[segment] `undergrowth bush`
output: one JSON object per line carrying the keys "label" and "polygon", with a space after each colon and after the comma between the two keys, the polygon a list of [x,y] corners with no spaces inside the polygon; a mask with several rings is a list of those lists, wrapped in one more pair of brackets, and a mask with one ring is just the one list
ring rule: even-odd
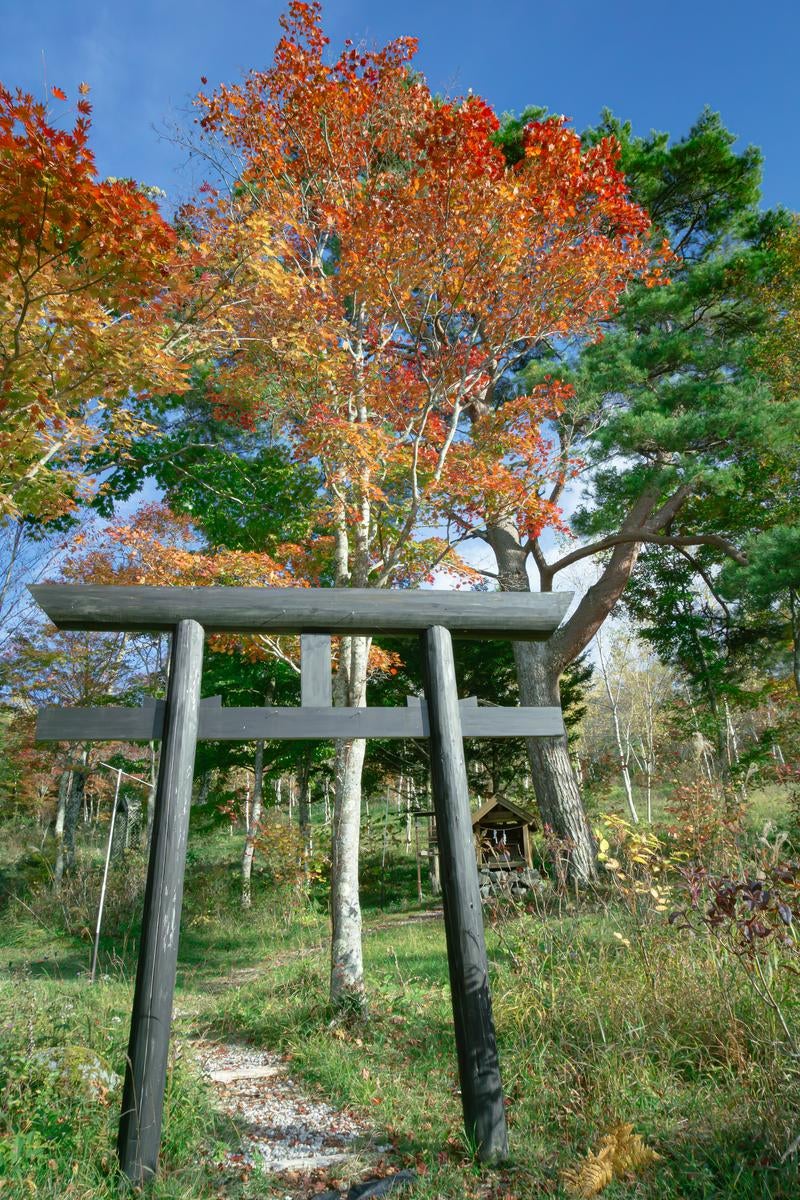
{"label": "undergrowth bush", "polygon": [[[121,1069],[125,1059],[129,1020],[129,992],[124,986],[27,980],[0,986],[0,1197],[42,1197],[79,1200],[119,1197],[114,1148],[121,1095]],[[161,1178],[153,1195],[174,1198],[195,1195],[196,1180],[208,1171],[208,1155],[217,1135],[208,1093],[195,1072],[180,1055],[173,1055],[166,1098]]]}
{"label": "undergrowth bush", "polygon": [[[336,1104],[367,1112],[399,1162],[418,1169],[418,1200],[522,1199],[559,1194],[560,1182],[583,1177],[614,1129],[629,1128],[659,1155],[642,1173],[609,1183],[608,1199],[629,1195],[640,1200],[703,1200],[732,1195],[745,1200],[794,1200],[800,1192],[796,1139],[800,1124],[798,1063],[776,1010],[760,996],[734,944],[711,934],[707,921],[716,873],[706,865],[691,920],[668,924],[668,912],[691,905],[689,872],[699,869],[661,826],[651,831],[612,821],[603,826],[604,879],[589,896],[552,886],[486,906],[487,945],[514,1164],[502,1175],[476,1171],[463,1139],[442,921],[387,914],[367,922],[364,949],[370,1004],[369,1022],[332,1022],[328,1002],[328,945],[325,919],[295,879],[278,879],[263,855],[256,858],[252,909],[243,915],[238,906],[240,842],[219,831],[190,844],[177,1001],[179,1044],[192,1034],[245,1041],[291,1055],[292,1074]],[[25,965],[56,923],[61,951],[68,941],[52,895],[44,887],[34,907],[21,899],[0,935],[22,967],[0,990],[0,1158],[10,1183],[0,1197],[34,1195],[82,1200],[110,1200],[118,1191],[112,1170],[119,1090],[85,1092],[65,1070],[43,1071],[56,1046],[73,1058],[92,1053],[118,1073],[124,1060],[131,986],[111,978],[95,989],[76,978],[53,983],[35,977],[36,963]],[[796,874],[775,883],[768,872],[785,868],[787,842],[775,833],[737,832],[731,857],[735,922],[765,921],[774,933],[754,936],[775,1002],[789,1030],[800,1028],[797,981],[783,936],[791,936],[796,918]],[[171,1072],[164,1141],[164,1168],[154,1196],[187,1200],[220,1195],[220,1178],[208,1165],[207,1149],[218,1137],[207,1091],[188,1059],[178,1057]],[[384,862],[381,844],[371,860],[369,895],[389,906],[415,897],[414,857],[399,851]],[[94,899],[91,873],[64,886],[78,933],[80,905]],[[112,928],[123,930],[128,899],[119,865],[119,911]],[[267,1191],[225,1184],[225,1196],[273,1194]],[[786,962],[769,966],[772,942]],[[739,886],[760,878],[765,888]]]}

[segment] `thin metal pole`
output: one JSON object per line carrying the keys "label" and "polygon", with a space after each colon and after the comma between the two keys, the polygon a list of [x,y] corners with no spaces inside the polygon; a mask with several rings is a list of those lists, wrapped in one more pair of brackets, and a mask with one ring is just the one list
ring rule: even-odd
{"label": "thin metal pole", "polygon": [[100,760],[97,765],[118,773],[126,777],[139,783],[144,787],[150,789],[151,785],[149,781],[125,771],[122,769]]}
{"label": "thin metal pole", "polygon": [[112,808],[102,883],[100,895],[92,959],[90,975],[90,983],[94,983],[96,975],[102,919],[104,909],[116,816],[122,775],[121,769],[117,769],[117,778]]}
{"label": "thin metal pole", "polygon": [[451,636],[447,629],[436,625],[421,634],[423,671],[430,729],[431,778],[438,839],[447,952],[463,1112],[467,1135],[482,1162],[497,1162],[508,1157],[507,1127],[491,1001],[481,903]]}
{"label": "thin metal pole", "polygon": [[172,648],[163,735],[132,1017],[118,1143],[120,1169],[136,1186],[143,1186],[156,1172],[160,1140],[169,1047],[192,786],[199,717],[204,630],[193,620],[179,621],[172,638]]}

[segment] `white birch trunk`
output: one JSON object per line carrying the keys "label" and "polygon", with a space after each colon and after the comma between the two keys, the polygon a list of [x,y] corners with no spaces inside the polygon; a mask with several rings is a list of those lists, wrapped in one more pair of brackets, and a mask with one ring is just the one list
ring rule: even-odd
{"label": "white birch trunk", "polygon": [[[361,807],[361,779],[366,746],[364,739],[337,742],[335,770],[335,788],[332,841],[331,892],[331,964],[330,987],[331,1002],[334,1008],[348,1008],[363,1013],[366,1009],[362,947],[362,922],[359,891],[359,862]],[[342,638],[339,669],[336,680],[336,699],[338,704],[359,707],[365,705],[369,639],[361,637]]]}
{"label": "white birch trunk", "polygon": [[65,864],[64,845],[64,832],[67,802],[72,789],[72,771],[66,768],[62,773],[59,784],[58,799],[54,832],[56,847],[56,856],[54,872],[54,884],[55,890],[59,890],[63,876]]}
{"label": "white birch trunk", "polygon": [[610,707],[621,774],[630,816],[635,825],[639,823],[639,818],[637,810],[634,804],[628,757],[623,739],[619,715],[619,686],[615,693],[611,686],[610,675],[603,650],[601,638],[597,636],[595,640],[605,688]]}
{"label": "white birch trunk", "polygon": [[155,812],[155,802],[157,786],[157,744],[153,740],[149,744],[149,765],[150,785],[147,800],[146,841],[146,846],[150,845],[153,824]]}
{"label": "white birch trunk", "polygon": [[246,909],[251,907],[252,902],[251,887],[252,866],[256,839],[263,809],[263,769],[264,741],[259,739],[256,744],[254,767],[254,778],[252,799],[241,866],[241,907]]}

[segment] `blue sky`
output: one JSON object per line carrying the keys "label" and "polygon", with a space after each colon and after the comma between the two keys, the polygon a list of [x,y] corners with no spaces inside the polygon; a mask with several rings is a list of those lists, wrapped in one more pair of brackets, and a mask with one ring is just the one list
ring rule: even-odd
{"label": "blue sky", "polygon": [[[335,48],[347,37],[379,44],[398,34],[412,34],[421,40],[418,63],[434,89],[458,94],[470,88],[486,97],[499,111],[536,103],[571,116],[579,128],[595,120],[603,105],[632,120],[639,133],[655,128],[681,135],[706,103],[719,110],[742,144],[757,143],[765,153],[765,201],[800,209],[800,69],[800,2],[787,0],[756,6],[749,0],[675,0],[655,6],[643,0],[607,0],[603,3],[520,0],[429,0],[390,4],[360,0],[331,0],[325,7],[325,26]],[[156,133],[169,122],[188,122],[189,100],[205,74],[211,84],[236,79],[248,68],[267,65],[278,34],[277,18],[285,4],[280,0],[131,0],[126,4],[67,0],[1,0],[0,81],[43,95],[56,83],[74,99],[78,82],[89,81],[95,106],[93,143],[102,174],[127,175],[164,188],[173,204],[191,192],[192,176],[185,163],[185,152]]]}

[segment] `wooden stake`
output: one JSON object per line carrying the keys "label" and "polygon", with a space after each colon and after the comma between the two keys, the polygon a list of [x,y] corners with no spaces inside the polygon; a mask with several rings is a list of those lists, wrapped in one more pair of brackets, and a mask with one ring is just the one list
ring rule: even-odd
{"label": "wooden stake", "polygon": [[430,758],[440,862],[447,950],[462,1101],[466,1131],[482,1162],[494,1162],[508,1158],[507,1128],[491,1002],[477,866],[475,854],[451,636],[447,629],[436,625],[421,634],[425,688],[430,726]]}
{"label": "wooden stake", "polygon": [[160,1142],[163,1104],[167,1068],[192,785],[199,715],[204,629],[193,620],[181,620],[174,630],[161,757],[144,905],[141,942],[136,979],[118,1143],[121,1171],[139,1187],[155,1175]]}

